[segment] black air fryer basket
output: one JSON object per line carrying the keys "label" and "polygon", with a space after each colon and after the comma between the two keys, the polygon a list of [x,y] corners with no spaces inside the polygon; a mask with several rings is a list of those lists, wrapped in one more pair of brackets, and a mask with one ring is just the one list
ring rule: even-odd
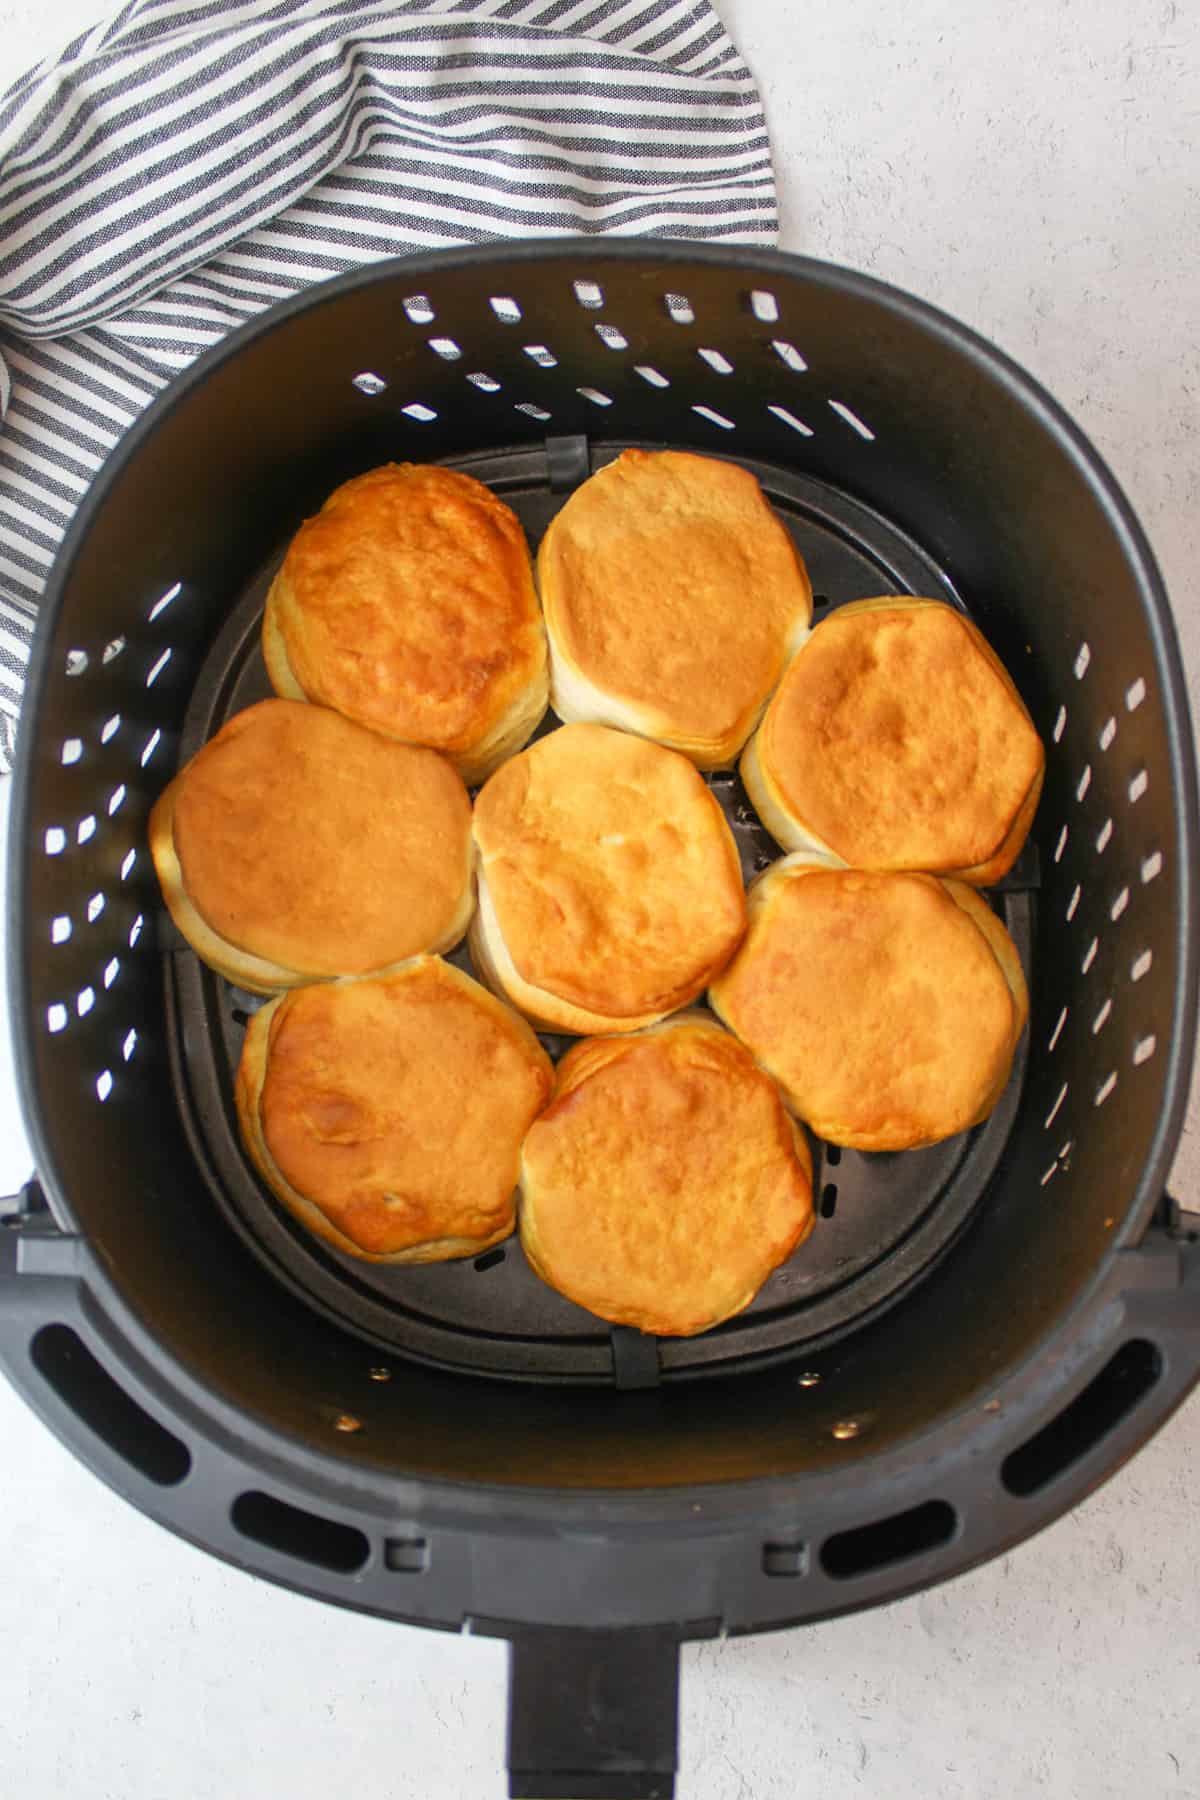
{"label": "black air fryer basket", "polygon": [[[25,1108],[39,1168],[0,1239],[0,1353],[12,1381],[78,1455],[141,1509],[225,1559],[309,1594],[387,1616],[512,1639],[511,1791],[527,1796],[670,1794],[679,1642],[806,1621],[896,1597],[995,1554],[1077,1502],[1164,1421],[1200,1371],[1200,1251],[1163,1183],[1181,1126],[1197,1017],[1197,795],[1183,682],[1168,606],[1147,545],[1113,480],[1078,431],[1019,369],[951,320],[877,282],[799,258],[672,245],[574,240],[450,252],[367,268],[279,306],[194,365],[131,432],[96,484],[58,561],[39,627],[13,800],[9,977]],[[537,538],[570,489],[628,444],[690,446],[752,467],[802,550],[823,611],[866,594],[908,591],[944,597],[974,617],[1013,673],[1047,746],[1046,788],[1027,851],[993,898],[1026,961],[1033,1013],[1011,1085],[990,1122],[919,1154],[866,1156],[817,1145],[820,1229],[743,1315],[699,1339],[658,1341],[602,1325],[537,1282],[514,1242],[463,1264],[379,1270],[328,1252],[280,1213],[250,1173],[233,1126],[231,1074],[252,1000],[202,968],[165,919],[146,846],[147,813],[179,761],[266,686],[256,640],[264,588],[292,532],[337,483],[383,460],[445,460],[493,485]],[[734,776],[714,776],[750,873],[774,854]]]}

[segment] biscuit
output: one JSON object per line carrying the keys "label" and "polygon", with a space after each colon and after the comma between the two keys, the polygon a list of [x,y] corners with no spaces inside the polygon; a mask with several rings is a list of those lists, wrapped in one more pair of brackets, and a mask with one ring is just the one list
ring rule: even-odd
{"label": "biscuit", "polygon": [[739,1043],[703,1014],[687,1013],[638,1034],[581,1042],[559,1064],[553,1099],[526,1137],[521,1163],[520,1235],[527,1259],[545,1282],[602,1318],[662,1335],[687,1336],[708,1329],[747,1307],[771,1272],[790,1256],[814,1226],[811,1158],[803,1134],[789,1117],[774,1084]]}
{"label": "biscuit", "polygon": [[469,940],[476,968],[493,990],[507,998],[540,1028],[584,1034],[617,1032],[649,1024],[693,1000],[733,953],[745,928],[745,899],[737,850],[720,808],[693,765],[680,755],[645,740],[598,725],[568,725],[541,739],[494,774],[477,797],[474,815],[479,903]]}
{"label": "biscuit", "polygon": [[927,1145],[965,1130],[988,1116],[1004,1091],[1028,1012],[1028,996],[1018,953],[1003,925],[971,887],[925,874],[844,870],[803,853],[780,859],[750,889],[750,926],[740,951],[709,991],[713,1009],[779,1083],[788,1104],[821,1138],[860,1150],[893,1151]]}
{"label": "biscuit", "polygon": [[307,1229],[338,1250],[377,1263],[422,1263],[476,1255],[512,1233],[521,1139],[552,1091],[550,1061],[525,1023],[461,971],[435,957],[421,957],[388,976],[310,986],[280,996],[256,1012],[247,1028],[236,1083],[237,1112],[245,1147],[264,1181],[284,1207]]}
{"label": "biscuit", "polygon": [[470,798],[458,773],[435,752],[392,742],[324,708],[276,699],[259,703],[234,716],[174,777],[152,810],[148,837],[164,897],[174,923],[203,960],[233,982],[255,992],[271,992],[317,979],[379,971],[421,952],[448,950],[464,936],[473,907]]}
{"label": "biscuit", "polygon": [[977,886],[990,885],[1008,872],[1024,844],[1040,797],[1044,768],[1043,747],[1009,674],[976,627],[957,609],[931,600],[891,597],[850,603],[820,624],[791,663],[739,765],[747,792],[768,830],[785,849],[826,852],[847,866],[877,869],[911,869],[949,875]]}
{"label": "biscuit", "polygon": [[525,536],[517,517],[485,485],[464,474],[434,465],[388,464],[342,484],[296,534],[268,594],[263,625],[263,653],[272,685],[282,697],[318,702],[392,739],[434,748],[446,754],[469,784],[477,783],[528,740],[546,709],[548,686],[545,637]]}
{"label": "biscuit", "polygon": [[791,655],[807,635],[812,613],[812,590],[801,558],[752,474],[729,462],[683,452],[627,450],[578,488],[551,523],[538,552],[537,571],[549,642],[553,707],[564,720],[599,722],[638,733],[687,754],[702,770],[732,765]]}

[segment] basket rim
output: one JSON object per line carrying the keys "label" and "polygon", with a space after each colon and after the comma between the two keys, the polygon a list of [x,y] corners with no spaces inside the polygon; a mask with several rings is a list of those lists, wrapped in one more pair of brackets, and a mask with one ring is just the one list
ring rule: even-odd
{"label": "basket rim", "polygon": [[[118,479],[166,419],[210,374],[297,316],[367,287],[490,266],[578,264],[650,264],[669,271],[699,265],[741,272],[747,277],[800,279],[835,293],[883,305],[970,362],[1012,393],[1066,451],[1112,521],[1144,602],[1165,721],[1175,839],[1178,846],[1176,944],[1180,975],[1173,1001],[1156,1128],[1113,1250],[1136,1244],[1162,1203],[1169,1163],[1183,1130],[1200,1003],[1200,806],[1194,745],[1182,659],[1166,589],[1145,533],[1115,476],[1080,427],[1038,381],[991,341],[938,308],[876,277],[831,262],[781,251],[656,239],[579,237],[512,239],[386,259],[309,286],[234,330],[169,383],[122,438],[93,480],[68,528],[48,576],[35,630],[14,763],[8,855],[9,905],[8,986],[18,1088],[39,1175],[52,1210],[62,1211],[63,1182],[43,1121],[36,1065],[32,998],[24,978],[31,863],[29,836],[37,721],[49,675],[50,653],[73,563]],[[1106,1257],[1076,1303],[1082,1307],[1105,1277]]]}

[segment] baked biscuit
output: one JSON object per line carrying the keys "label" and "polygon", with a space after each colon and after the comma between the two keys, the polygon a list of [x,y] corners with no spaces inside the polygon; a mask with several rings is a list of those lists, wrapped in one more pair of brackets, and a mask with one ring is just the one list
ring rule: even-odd
{"label": "baked biscuit", "polygon": [[526,542],[519,520],[486,486],[464,474],[434,465],[389,464],[342,484],[296,534],[268,594],[263,625],[263,652],[272,685],[280,696],[323,704],[390,738],[443,751],[470,785],[478,782],[527,741],[545,712],[548,686],[545,638]]}
{"label": "baked biscuit", "polygon": [[475,1255],[512,1233],[521,1139],[550,1094],[554,1075],[548,1058],[525,1023],[467,976],[436,957],[419,957],[388,976],[308,986],[279,997],[254,1014],[247,1029],[236,1084],[237,1113],[245,1146],[268,1188],[300,1223],[338,1250],[378,1263],[422,1263]]}
{"label": "baked biscuit", "polygon": [[459,774],[435,752],[388,741],[326,709],[282,700],[267,700],[238,713],[172,779],[152,810],[148,837],[164,897],[176,926],[204,961],[232,981],[255,992],[271,992],[317,979],[382,970],[421,952],[447,950],[463,937],[473,906],[469,797]]}
{"label": "baked biscuit", "polygon": [[860,868],[925,870],[983,887],[1007,874],[1023,846],[1040,797],[1044,768],[1043,747],[1008,672],[974,625],[955,608],[930,600],[889,596],[843,606],[817,627],[791,663],[740,763],[745,788],[769,831],[785,849],[827,852],[844,864]]}
{"label": "baked biscuit", "polygon": [[615,1033],[651,1023],[694,999],[735,950],[745,928],[745,900],[737,851],[719,806],[691,762],[657,744],[605,727],[581,724],[565,726],[541,739],[494,774],[477,797],[474,814],[479,904],[469,941],[476,968],[489,985],[543,1029],[588,1034]]}
{"label": "baked biscuit", "polygon": [[807,1237],[813,1225],[811,1157],[802,1132],[789,1118],[774,1084],[739,1043],[703,1014],[690,1012],[636,1035],[581,1042],[559,1064],[553,1100],[526,1137],[521,1163],[520,1235],[527,1258],[539,1275],[560,1292],[604,1319],[662,1335],[687,1336],[710,1328],[746,1308],[770,1273]]}
{"label": "baked biscuit", "polygon": [[750,889],[750,927],[739,954],[709,991],[712,1007],[779,1083],[788,1104],[822,1139],[861,1150],[892,1151],[928,1145],[962,1131],[986,1118],[1004,1091],[1029,1008],[1021,962],[1008,933],[975,890],[961,883],[921,874],[844,870],[802,853],[774,864]]}
{"label": "baked biscuit", "polygon": [[550,648],[553,707],[562,719],[607,724],[646,736],[686,754],[702,769],[731,766],[812,619],[812,591],[802,560],[752,474],[729,462],[683,452],[628,450],[581,485],[552,521],[538,552],[537,570]]}

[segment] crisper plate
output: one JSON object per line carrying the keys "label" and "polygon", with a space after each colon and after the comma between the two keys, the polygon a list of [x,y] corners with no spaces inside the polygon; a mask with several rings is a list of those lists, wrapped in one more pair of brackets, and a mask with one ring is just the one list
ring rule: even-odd
{"label": "crisper plate", "polygon": [[[488,1376],[648,1386],[661,1378],[724,1374],[824,1344],[897,1299],[947,1249],[984,1197],[1016,1114],[1027,1055],[1023,1039],[1005,1095],[983,1126],[928,1149],[897,1154],[864,1154],[812,1141],[818,1228],[739,1316],[693,1339],[653,1339],[609,1326],[552,1291],[530,1270],[516,1237],[473,1260],[403,1267],[364,1263],[331,1249],[303,1230],[269,1195],[241,1149],[232,1086],[247,1015],[262,1002],[209,971],[168,927],[164,960],[174,1082],[186,1126],[217,1206],[270,1270],[309,1303],[385,1351]],[[812,578],[817,620],[842,603],[883,592],[918,593],[963,604],[943,572],[905,536],[858,502],[784,468],[745,460],[795,540]],[[285,545],[231,609],[194,688],[178,750],[182,764],[235,713],[271,692],[258,645],[264,597]],[[542,450],[529,449],[449,459],[499,493],[522,519],[533,549],[572,486],[627,445],[558,439]],[[752,809],[738,776],[724,772],[707,777],[733,828],[747,880],[781,854]],[[1029,851],[993,900],[1031,977],[1037,857]],[[550,1054],[559,1055],[571,1039],[544,1036]],[[473,973],[465,945],[449,959]],[[540,730],[557,728],[551,714]]]}

